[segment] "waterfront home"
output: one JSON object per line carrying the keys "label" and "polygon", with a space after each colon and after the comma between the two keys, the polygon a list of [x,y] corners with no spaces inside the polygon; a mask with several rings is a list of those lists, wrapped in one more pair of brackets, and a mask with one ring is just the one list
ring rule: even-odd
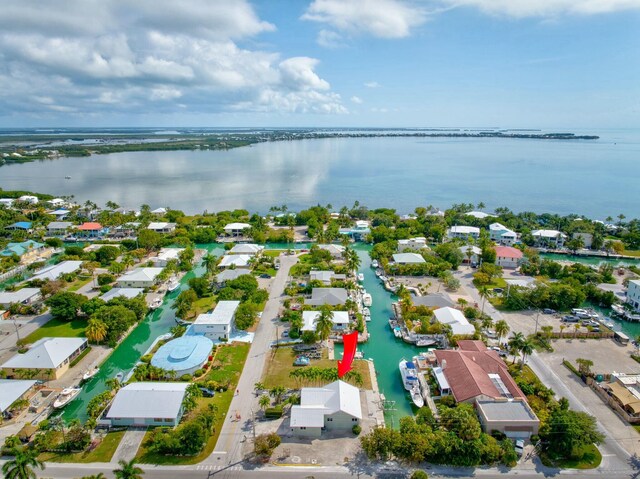
{"label": "waterfront home", "polygon": [[28,240],[23,242],[12,242],[7,244],[6,248],[0,251],[0,256],[18,256],[22,264],[28,264],[38,259],[45,249],[45,245],[32,240]]}
{"label": "waterfront home", "polygon": [[65,200],[64,200],[60,198],[55,198],[51,200],[46,201],[48,202],[47,203],[50,207],[55,208],[59,208],[65,205],[66,204]]}
{"label": "waterfront home", "polygon": [[640,313],[640,280],[636,279],[632,279],[628,281],[627,293],[627,297],[626,302],[634,309]]}
{"label": "waterfront home", "polygon": [[30,280],[50,280],[52,281],[58,279],[60,276],[77,272],[81,267],[83,261],[68,260],[59,263],[55,265],[51,265],[43,268],[36,272]]}
{"label": "waterfront home", "polygon": [[316,246],[320,249],[328,251],[334,259],[341,259],[343,256],[345,250],[344,246],[333,244],[319,244]]}
{"label": "waterfront home", "polygon": [[508,246],[495,246],[496,258],[496,264],[501,267],[510,269],[514,269],[519,267],[523,259],[523,255],[522,251],[516,248]]}
{"label": "waterfront home", "polygon": [[159,252],[157,256],[149,259],[154,265],[156,267],[166,267],[168,263],[172,260],[179,261],[179,256],[182,251],[184,251],[184,248],[162,248]]}
{"label": "waterfront home", "polygon": [[5,379],[0,379],[0,413],[4,414],[5,412],[9,410],[12,404],[21,399],[27,399],[37,381],[33,380]]}
{"label": "waterfront home", "polygon": [[62,237],[66,236],[69,231],[73,228],[73,223],[66,221],[56,221],[50,222],[47,226],[47,236],[54,237]]}
{"label": "waterfront home", "polygon": [[468,238],[478,239],[480,234],[480,229],[476,227],[470,226],[453,226],[447,230],[447,237],[450,239],[455,239],[455,238],[467,240]]}
{"label": "waterfront home", "polygon": [[295,435],[309,437],[320,437],[323,431],[332,432],[341,432],[351,435],[353,426],[359,425],[363,417],[360,394],[359,389],[342,381],[338,380],[323,387],[315,388],[301,388],[300,405],[291,406],[290,423],[291,432]]}
{"label": "waterfront home", "polygon": [[488,434],[498,431],[504,434],[511,439],[528,439],[533,435],[537,435],[539,431],[540,422],[535,413],[524,399],[510,399],[506,397],[504,398],[489,400],[476,400],[475,405],[479,420],[483,431]]}
{"label": "waterfront home", "polygon": [[158,276],[162,272],[163,268],[153,267],[146,267],[142,268],[137,268],[126,273],[117,278],[116,283],[123,288],[149,288],[155,284]]}
{"label": "waterfront home", "polygon": [[501,224],[496,222],[497,223],[493,223],[489,226],[490,238],[491,240],[501,245],[511,246],[517,242],[518,236],[515,232],[506,227]]}
{"label": "waterfront home", "polygon": [[195,371],[202,368],[207,362],[213,347],[213,342],[207,337],[203,335],[184,335],[184,336],[174,339],[161,346],[153,356],[150,365],[161,368],[166,371],[173,371],[178,379],[185,374],[193,375]]}
{"label": "waterfront home", "polygon": [[77,226],[77,238],[85,238],[89,239],[101,237],[105,231],[103,227],[100,223],[94,222],[86,222],[81,225]]}
{"label": "waterfront home", "polygon": [[393,261],[397,264],[403,265],[410,264],[421,264],[426,262],[422,255],[415,253],[397,253],[393,255]]}
{"label": "waterfront home", "polygon": [[398,244],[397,251],[401,253],[407,250],[419,250],[427,247],[426,238],[424,237],[415,237],[408,239],[402,239],[398,240]]}
{"label": "waterfront home", "polygon": [[593,235],[590,233],[573,233],[572,236],[573,239],[582,239],[584,247],[590,249],[592,245],[593,241]]}
{"label": "waterfront home", "polygon": [[191,327],[191,333],[196,334],[203,335],[213,340],[229,339],[231,334],[234,329],[235,321],[235,315],[240,304],[240,301],[220,301],[212,311],[198,316]]}
{"label": "waterfront home", "polygon": [[259,245],[255,244],[250,244],[239,244],[235,245],[232,249],[227,252],[227,254],[233,254],[254,255],[258,256],[264,251],[264,246]]}
{"label": "waterfront home", "polygon": [[10,198],[0,198],[0,207],[9,208],[13,205],[14,199]]}
{"label": "waterfront home", "polygon": [[481,248],[474,245],[465,245],[458,248],[463,255],[463,263],[469,263],[467,264],[477,265],[480,260],[482,252]]}
{"label": "waterfront home", "polygon": [[32,223],[27,221],[19,221],[21,222],[16,222],[10,225],[5,227],[6,230],[13,231],[21,230],[22,231],[30,231],[32,227]]}
{"label": "waterfront home", "polygon": [[39,203],[39,201],[38,197],[30,195],[23,195],[18,198],[18,201],[27,203],[31,204],[35,204],[34,205]]}
{"label": "waterfront home", "polygon": [[556,230],[534,230],[531,234],[534,239],[536,247],[547,248],[554,248],[558,249],[563,247],[566,235]]}
{"label": "waterfront home", "polygon": [[226,235],[232,237],[241,237],[251,229],[251,225],[246,223],[230,223],[225,226],[224,229]]}
{"label": "waterfront home", "polygon": [[460,336],[473,335],[475,332],[475,328],[469,322],[461,311],[450,307],[442,307],[434,311],[434,317],[437,322],[451,326],[452,334]]}
{"label": "waterfront home", "polygon": [[143,288],[113,288],[108,291],[100,296],[99,298],[106,302],[110,300],[115,298],[122,297],[128,299],[132,299],[145,292]]}
{"label": "waterfront home", "polygon": [[115,238],[121,238],[132,237],[136,236],[137,229],[140,227],[141,223],[137,222],[129,222],[112,229],[113,232],[112,235]]}
{"label": "waterfront home", "polygon": [[319,281],[327,285],[330,285],[332,280],[346,280],[346,274],[337,274],[332,271],[310,271],[310,281]]}
{"label": "waterfront home", "polygon": [[227,282],[235,279],[243,275],[251,274],[251,270],[242,268],[238,268],[232,269],[230,268],[223,271],[216,275],[216,284],[221,287]]}
{"label": "waterfront home", "polygon": [[369,221],[359,220],[355,222],[354,226],[346,228],[340,228],[338,232],[342,235],[346,235],[352,237],[356,241],[360,241],[364,240],[366,236],[370,233],[370,226]]}
{"label": "waterfront home", "polygon": [[124,426],[156,426],[175,427],[179,422],[184,412],[183,403],[188,383],[152,382],[137,382],[129,384],[118,390],[105,417],[106,422],[113,427]]}
{"label": "waterfront home", "polygon": [[166,234],[173,233],[176,228],[176,223],[164,222],[152,222],[148,225],[147,229],[154,231],[161,234]]}
{"label": "waterfront home", "polygon": [[222,257],[218,265],[219,268],[227,268],[231,267],[240,268],[248,268],[250,265],[250,263],[254,257],[252,255],[240,254],[234,255],[226,255]]}
{"label": "waterfront home", "polygon": [[311,298],[305,299],[305,304],[318,306],[323,305],[330,305],[332,306],[345,304],[348,298],[348,291],[344,288],[313,288],[312,291]]}
{"label": "waterfront home", "polygon": [[485,219],[491,217],[495,217],[495,215],[490,214],[480,211],[473,211],[465,213],[466,216],[470,216],[475,218],[478,219]]}
{"label": "waterfront home", "polygon": [[161,207],[153,210],[149,213],[156,215],[161,216],[166,214],[168,210],[166,209],[168,208]]}
{"label": "waterfront home", "polygon": [[7,361],[0,367],[5,371],[7,378],[21,377],[26,370],[38,370],[36,378],[47,380],[58,379],[64,375],[68,370],[71,362],[85,350],[88,344],[86,338],[55,338],[45,337],[32,344],[28,351],[23,354],[17,354]]}
{"label": "waterfront home", "polygon": [[446,294],[442,293],[434,293],[421,296],[412,296],[412,302],[414,306],[423,306],[431,308],[436,308],[453,307],[454,305],[453,301]]}
{"label": "waterfront home", "polygon": [[23,288],[16,291],[0,291],[0,307],[7,308],[12,304],[21,304],[26,305],[33,304],[40,300],[41,298],[40,288]]}
{"label": "waterfront home", "polygon": [[56,217],[57,220],[63,220],[71,213],[70,210],[64,209],[57,209],[55,210],[48,213],[48,214]]}
{"label": "waterfront home", "polygon": [[[343,331],[348,327],[350,322],[349,317],[349,313],[346,311],[333,311],[331,320],[333,323],[333,330],[337,332]],[[320,311],[303,311],[303,322],[302,331],[316,331],[316,324],[320,315]]]}

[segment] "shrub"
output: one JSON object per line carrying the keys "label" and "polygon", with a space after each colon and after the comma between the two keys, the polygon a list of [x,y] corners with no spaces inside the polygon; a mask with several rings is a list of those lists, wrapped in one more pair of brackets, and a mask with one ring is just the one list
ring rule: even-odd
{"label": "shrub", "polygon": [[279,446],[281,442],[281,438],[275,432],[270,434],[262,434],[256,437],[255,442],[255,451],[257,455],[262,456],[268,457],[272,454],[274,449]]}
{"label": "shrub", "polygon": [[203,369],[198,369],[193,373],[194,377],[199,377],[203,375],[204,371]]}
{"label": "shrub", "polygon": [[190,374],[185,374],[180,377],[180,380],[184,382],[188,382],[191,381],[192,377]]}
{"label": "shrub", "polygon": [[455,398],[452,396],[444,396],[440,398],[439,404],[443,406],[450,407],[455,407],[456,403]]}
{"label": "shrub", "polygon": [[150,363],[151,360],[153,356],[152,354],[146,354],[140,358],[140,361],[144,363]]}
{"label": "shrub", "polygon": [[425,471],[421,470],[415,470],[410,477],[410,479],[428,479],[428,475]]}
{"label": "shrub", "polygon": [[362,429],[360,425],[358,424],[357,424],[353,426],[352,429],[353,434],[357,436],[361,433]]}
{"label": "shrub", "polygon": [[104,285],[99,288],[99,291],[103,294],[111,290],[112,288],[112,286],[108,284],[106,285]]}
{"label": "shrub", "polygon": [[474,319],[478,317],[479,313],[479,311],[473,307],[465,307],[464,310],[464,316],[468,319]]}
{"label": "shrub", "polygon": [[97,277],[97,282],[99,286],[102,286],[110,284],[114,282],[116,278],[112,274],[108,274],[106,273],[104,274],[99,274]]}
{"label": "shrub", "polygon": [[265,417],[268,419],[276,419],[281,418],[283,413],[283,409],[282,405],[279,405],[265,409]]}
{"label": "shrub", "polygon": [[504,441],[502,440],[506,439],[506,435],[502,432],[497,430],[492,430],[491,432],[491,436],[495,438],[495,439],[499,441]]}

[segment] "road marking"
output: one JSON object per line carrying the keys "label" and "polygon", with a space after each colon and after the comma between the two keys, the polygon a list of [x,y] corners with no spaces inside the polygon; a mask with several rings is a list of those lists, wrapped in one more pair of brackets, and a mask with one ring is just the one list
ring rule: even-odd
{"label": "road marking", "polygon": [[196,470],[203,471],[212,471],[229,470],[238,471],[243,469],[240,465],[228,466],[212,464],[210,465],[198,465],[196,466]]}

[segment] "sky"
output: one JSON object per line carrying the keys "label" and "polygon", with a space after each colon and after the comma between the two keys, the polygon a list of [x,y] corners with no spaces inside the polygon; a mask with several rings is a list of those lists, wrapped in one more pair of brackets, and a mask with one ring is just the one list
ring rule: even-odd
{"label": "sky", "polygon": [[640,128],[640,0],[134,0],[3,0],[0,12],[0,127],[130,126],[223,127],[248,126],[285,127],[438,127],[449,126],[519,128]]}

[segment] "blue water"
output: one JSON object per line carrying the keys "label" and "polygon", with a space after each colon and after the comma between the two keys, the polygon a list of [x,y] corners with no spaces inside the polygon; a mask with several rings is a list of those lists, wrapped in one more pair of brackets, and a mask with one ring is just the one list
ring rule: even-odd
{"label": "blue water", "polygon": [[434,205],[445,208],[454,203],[485,203],[488,208],[507,206],[515,211],[527,211],[582,214],[601,219],[623,213],[628,217],[637,217],[640,210],[640,195],[634,194],[640,178],[637,162],[640,157],[640,134],[637,130],[578,132],[601,135],[601,139],[593,141],[566,141],[482,138],[341,138],[264,143],[226,151],[178,151],[122,153],[1,166],[0,187],[7,189],[25,189],[61,195],[73,195],[80,202],[90,199],[101,205],[110,199],[123,206],[136,207],[145,203],[155,207],[167,205],[191,213],[239,208],[266,213],[270,206],[286,204],[293,210],[317,204],[332,204],[336,209],[344,205],[350,206],[357,200],[371,207],[391,206],[402,213],[412,212],[416,206]]}

